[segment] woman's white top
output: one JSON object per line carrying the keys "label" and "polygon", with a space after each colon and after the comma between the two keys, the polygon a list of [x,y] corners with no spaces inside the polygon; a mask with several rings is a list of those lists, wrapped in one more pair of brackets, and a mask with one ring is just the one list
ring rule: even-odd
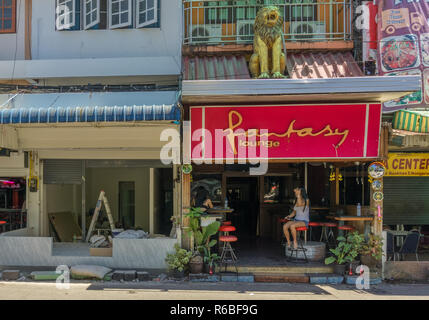
{"label": "woman's white top", "polygon": [[310,206],[306,205],[304,210],[304,206],[297,206],[295,205],[294,209],[296,213],[295,218],[295,220],[306,221],[308,222],[309,220],[309,207]]}

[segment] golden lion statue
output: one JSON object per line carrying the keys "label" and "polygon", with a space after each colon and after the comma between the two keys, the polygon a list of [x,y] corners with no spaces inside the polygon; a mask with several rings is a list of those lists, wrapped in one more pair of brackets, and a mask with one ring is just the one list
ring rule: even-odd
{"label": "golden lion statue", "polygon": [[284,73],[286,65],[286,57],[282,50],[284,41],[282,36],[283,20],[278,7],[274,6],[268,6],[259,10],[256,17],[254,27],[254,52],[249,62],[249,68],[252,75],[255,78],[265,79],[270,78],[285,78]]}

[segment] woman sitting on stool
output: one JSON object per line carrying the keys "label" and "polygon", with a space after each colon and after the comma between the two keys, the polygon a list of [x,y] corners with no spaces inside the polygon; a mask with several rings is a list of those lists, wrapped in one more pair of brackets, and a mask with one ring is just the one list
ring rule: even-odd
{"label": "woman sitting on stool", "polygon": [[305,188],[301,187],[296,187],[294,191],[296,197],[294,207],[294,211],[285,218],[289,220],[295,217],[295,219],[284,224],[283,228],[284,234],[286,238],[288,248],[291,248],[291,245],[289,229],[291,231],[293,239],[293,248],[297,249],[298,246],[297,241],[297,236],[296,227],[308,227],[309,220],[310,202],[307,194]]}

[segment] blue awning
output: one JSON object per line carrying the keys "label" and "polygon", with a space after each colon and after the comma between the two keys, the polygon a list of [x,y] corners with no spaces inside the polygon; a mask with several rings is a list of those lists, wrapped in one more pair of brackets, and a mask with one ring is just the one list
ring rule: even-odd
{"label": "blue awning", "polygon": [[72,93],[46,93],[24,94],[0,94],[0,124],[60,123],[93,122],[122,122],[145,121],[180,121],[181,117],[180,109],[177,105],[179,95],[177,91],[152,91],[150,92],[94,92]]}
{"label": "blue awning", "polygon": [[124,122],[147,121],[180,121],[181,117],[180,108],[174,104],[172,105],[116,106],[92,107],[76,107],[34,108],[22,108],[6,109],[0,110],[0,124],[16,124],[39,123],[63,123],[86,122]]}

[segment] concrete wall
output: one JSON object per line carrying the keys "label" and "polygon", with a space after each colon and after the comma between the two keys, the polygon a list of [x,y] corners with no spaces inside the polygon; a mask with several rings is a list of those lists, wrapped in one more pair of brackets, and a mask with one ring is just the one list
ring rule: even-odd
{"label": "concrete wall", "polygon": [[101,190],[105,191],[115,220],[118,221],[119,199],[119,182],[135,182],[135,226],[141,226],[147,233],[149,230],[149,185],[150,181],[149,174],[149,168],[88,168],[86,171],[86,191],[87,195],[86,200],[86,204],[87,210],[94,208],[98,199]]}
{"label": "concrete wall", "polygon": [[386,261],[384,267],[384,279],[404,280],[408,280],[427,281],[429,278],[429,261]]}
{"label": "concrete wall", "polygon": [[180,64],[181,40],[182,27],[181,22],[182,18],[181,5],[181,0],[161,0],[161,28],[153,28],[110,30],[55,31],[55,0],[44,0],[33,3],[32,22],[32,59],[65,59],[135,57],[162,56],[175,56]]}
{"label": "concrete wall", "polygon": [[25,0],[17,0],[17,4],[16,29],[17,32],[12,34],[0,34],[0,60],[15,60],[13,59],[21,60],[25,60]]}
{"label": "concrete wall", "polygon": [[89,256],[89,248],[87,256],[57,255],[52,254],[54,244],[52,238],[48,237],[14,237],[0,236],[0,265],[5,266],[50,266],[86,264],[97,265],[113,268],[166,269],[165,258],[167,253],[174,252],[174,245],[178,239],[167,238],[153,239],[113,239],[113,253],[112,257],[101,257]]}

